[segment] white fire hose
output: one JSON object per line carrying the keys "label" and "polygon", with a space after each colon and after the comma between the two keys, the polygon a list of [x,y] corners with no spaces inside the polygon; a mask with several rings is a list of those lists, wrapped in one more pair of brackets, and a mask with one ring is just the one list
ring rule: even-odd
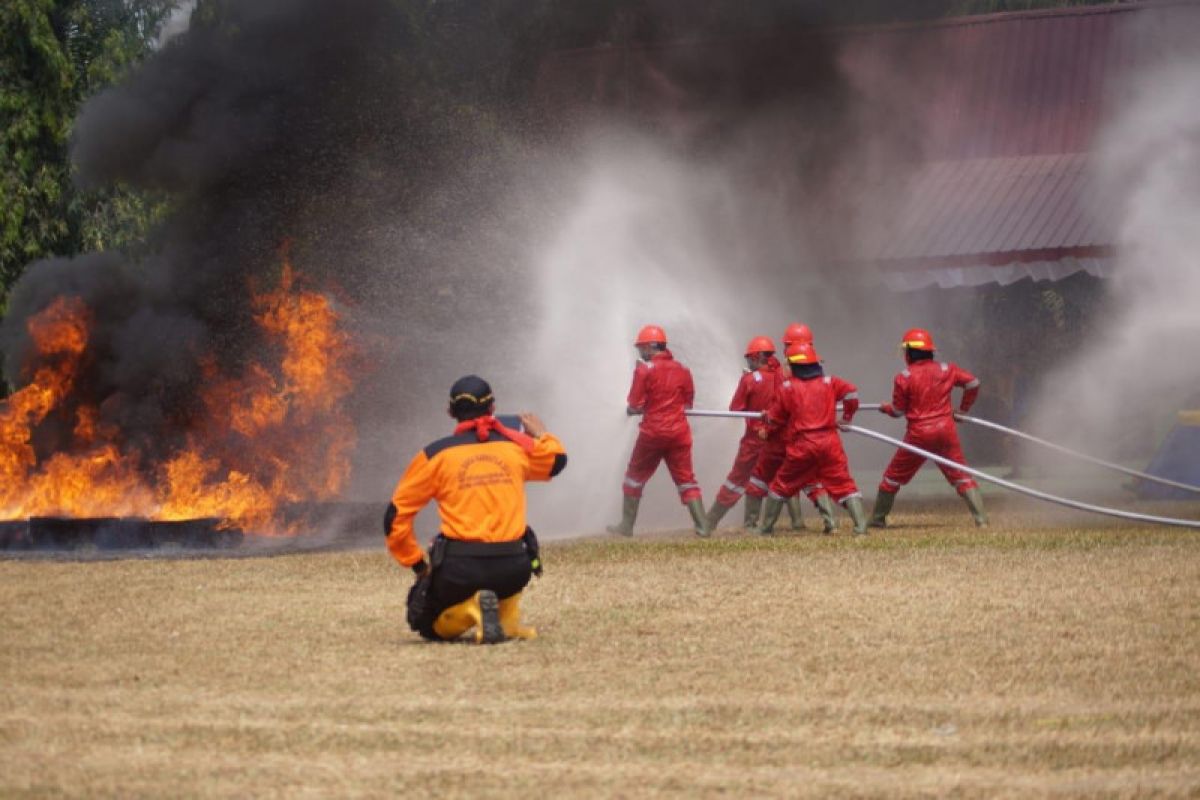
{"label": "white fire hose", "polygon": [[[1022,494],[1067,507],[1129,520],[1196,529],[1200,529],[1200,521],[1166,517],[1119,510],[1060,497],[1027,487],[996,477],[881,433],[855,425],[845,425],[841,429],[884,442],[924,457],[936,463],[956,468],[983,480]],[[1068,454],[1145,478],[1196,491],[1197,487],[1180,484],[1140,473],[1086,456],[995,424],[959,415],[964,420],[1021,436],[1058,449]],[[705,417],[762,418],[763,412],[752,412],[692,409],[685,412],[688,416]],[[861,404],[859,409],[878,409],[880,404]]]}
{"label": "white fire hose", "polygon": [[[1171,480],[1140,471],[1084,454],[1057,444],[1011,428],[983,419],[962,414],[955,414],[957,420],[993,430],[1043,446],[1074,458],[1147,481],[1195,493],[1200,494],[1200,487]],[[757,418],[763,415],[759,412],[705,411],[686,411],[687,415],[717,417],[719,416]],[[865,410],[878,409],[881,404],[861,404],[858,409]]]}
{"label": "white fire hose", "polygon": [[1080,453],[1065,447],[1014,429],[1009,428],[987,420],[960,414],[956,418],[962,421],[1001,432],[1031,442],[1084,461],[1145,480],[1200,494],[1200,487],[1169,480]]}
{"label": "white fire hose", "polygon": [[1200,530],[1200,521],[1156,516],[1125,511],[1095,505],[1060,497],[1019,485],[956,462],[894,438],[856,425],[846,425],[842,429],[884,442],[924,457],[939,464],[956,468],[981,479],[1019,493],[1075,509],[1136,521],[1191,528]]}

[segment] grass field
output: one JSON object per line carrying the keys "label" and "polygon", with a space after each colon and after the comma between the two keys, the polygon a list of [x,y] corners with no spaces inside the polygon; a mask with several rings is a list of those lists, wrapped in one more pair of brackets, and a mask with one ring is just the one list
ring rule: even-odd
{"label": "grass field", "polygon": [[0,561],[0,594],[6,614],[0,646],[0,796],[168,797],[373,796],[710,796],[1195,796],[1200,794],[1200,535],[1192,532],[999,514],[991,529],[975,531],[958,505],[897,517],[903,526],[862,540],[806,534],[752,539],[731,530],[705,542],[681,533],[551,544],[546,576],[527,592],[527,619],[542,631],[539,640],[491,647],[422,643],[404,627],[402,603],[410,579],[380,549],[238,560]]}

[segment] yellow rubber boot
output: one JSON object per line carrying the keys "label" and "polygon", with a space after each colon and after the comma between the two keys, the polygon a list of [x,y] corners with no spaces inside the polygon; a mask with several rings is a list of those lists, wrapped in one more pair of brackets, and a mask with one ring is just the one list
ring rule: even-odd
{"label": "yellow rubber boot", "polygon": [[482,614],[479,603],[479,593],[458,604],[445,609],[434,622],[433,629],[436,635],[443,640],[452,640],[482,624]]}
{"label": "yellow rubber boot", "polygon": [[505,635],[510,638],[521,639],[533,639],[537,637],[537,632],[534,627],[520,625],[520,603],[521,593],[519,592],[509,597],[499,600],[499,620]]}

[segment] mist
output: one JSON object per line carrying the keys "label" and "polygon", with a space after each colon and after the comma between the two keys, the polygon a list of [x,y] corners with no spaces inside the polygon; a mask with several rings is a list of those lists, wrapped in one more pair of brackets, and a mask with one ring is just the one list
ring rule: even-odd
{"label": "mist", "polygon": [[1173,30],[1157,39],[1161,44],[1154,60],[1145,64],[1119,87],[1115,113],[1101,131],[1095,151],[1098,193],[1117,200],[1117,265],[1108,287],[1107,307],[1098,334],[1042,388],[1033,424],[1039,431],[1053,431],[1056,440],[1103,457],[1144,460],[1174,423],[1178,411],[1200,406],[1200,362],[1194,357],[1200,334],[1200,270],[1196,261],[1200,248],[1200,132],[1200,55],[1196,48],[1200,18],[1173,17]]}

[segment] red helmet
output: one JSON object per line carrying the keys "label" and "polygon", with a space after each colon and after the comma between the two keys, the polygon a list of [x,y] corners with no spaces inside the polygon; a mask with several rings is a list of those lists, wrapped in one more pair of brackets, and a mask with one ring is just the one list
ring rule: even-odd
{"label": "red helmet", "polygon": [[656,325],[646,325],[640,329],[634,345],[659,344],[667,344],[667,338],[664,329]]}
{"label": "red helmet", "polygon": [[801,323],[791,323],[787,328],[782,338],[785,345],[800,343],[813,343],[813,335],[809,326]]}
{"label": "red helmet", "polygon": [[789,345],[785,352],[787,360],[790,364],[805,364],[818,363],[820,358],[811,342],[797,342]]}
{"label": "red helmet", "polygon": [[931,335],[927,330],[918,328],[913,328],[904,333],[901,343],[901,348],[931,352],[935,350],[935,346]]}
{"label": "red helmet", "polygon": [[763,336],[756,336],[750,340],[746,348],[745,356],[750,356],[759,353],[768,352],[773,353],[776,349],[773,342],[769,337]]}

